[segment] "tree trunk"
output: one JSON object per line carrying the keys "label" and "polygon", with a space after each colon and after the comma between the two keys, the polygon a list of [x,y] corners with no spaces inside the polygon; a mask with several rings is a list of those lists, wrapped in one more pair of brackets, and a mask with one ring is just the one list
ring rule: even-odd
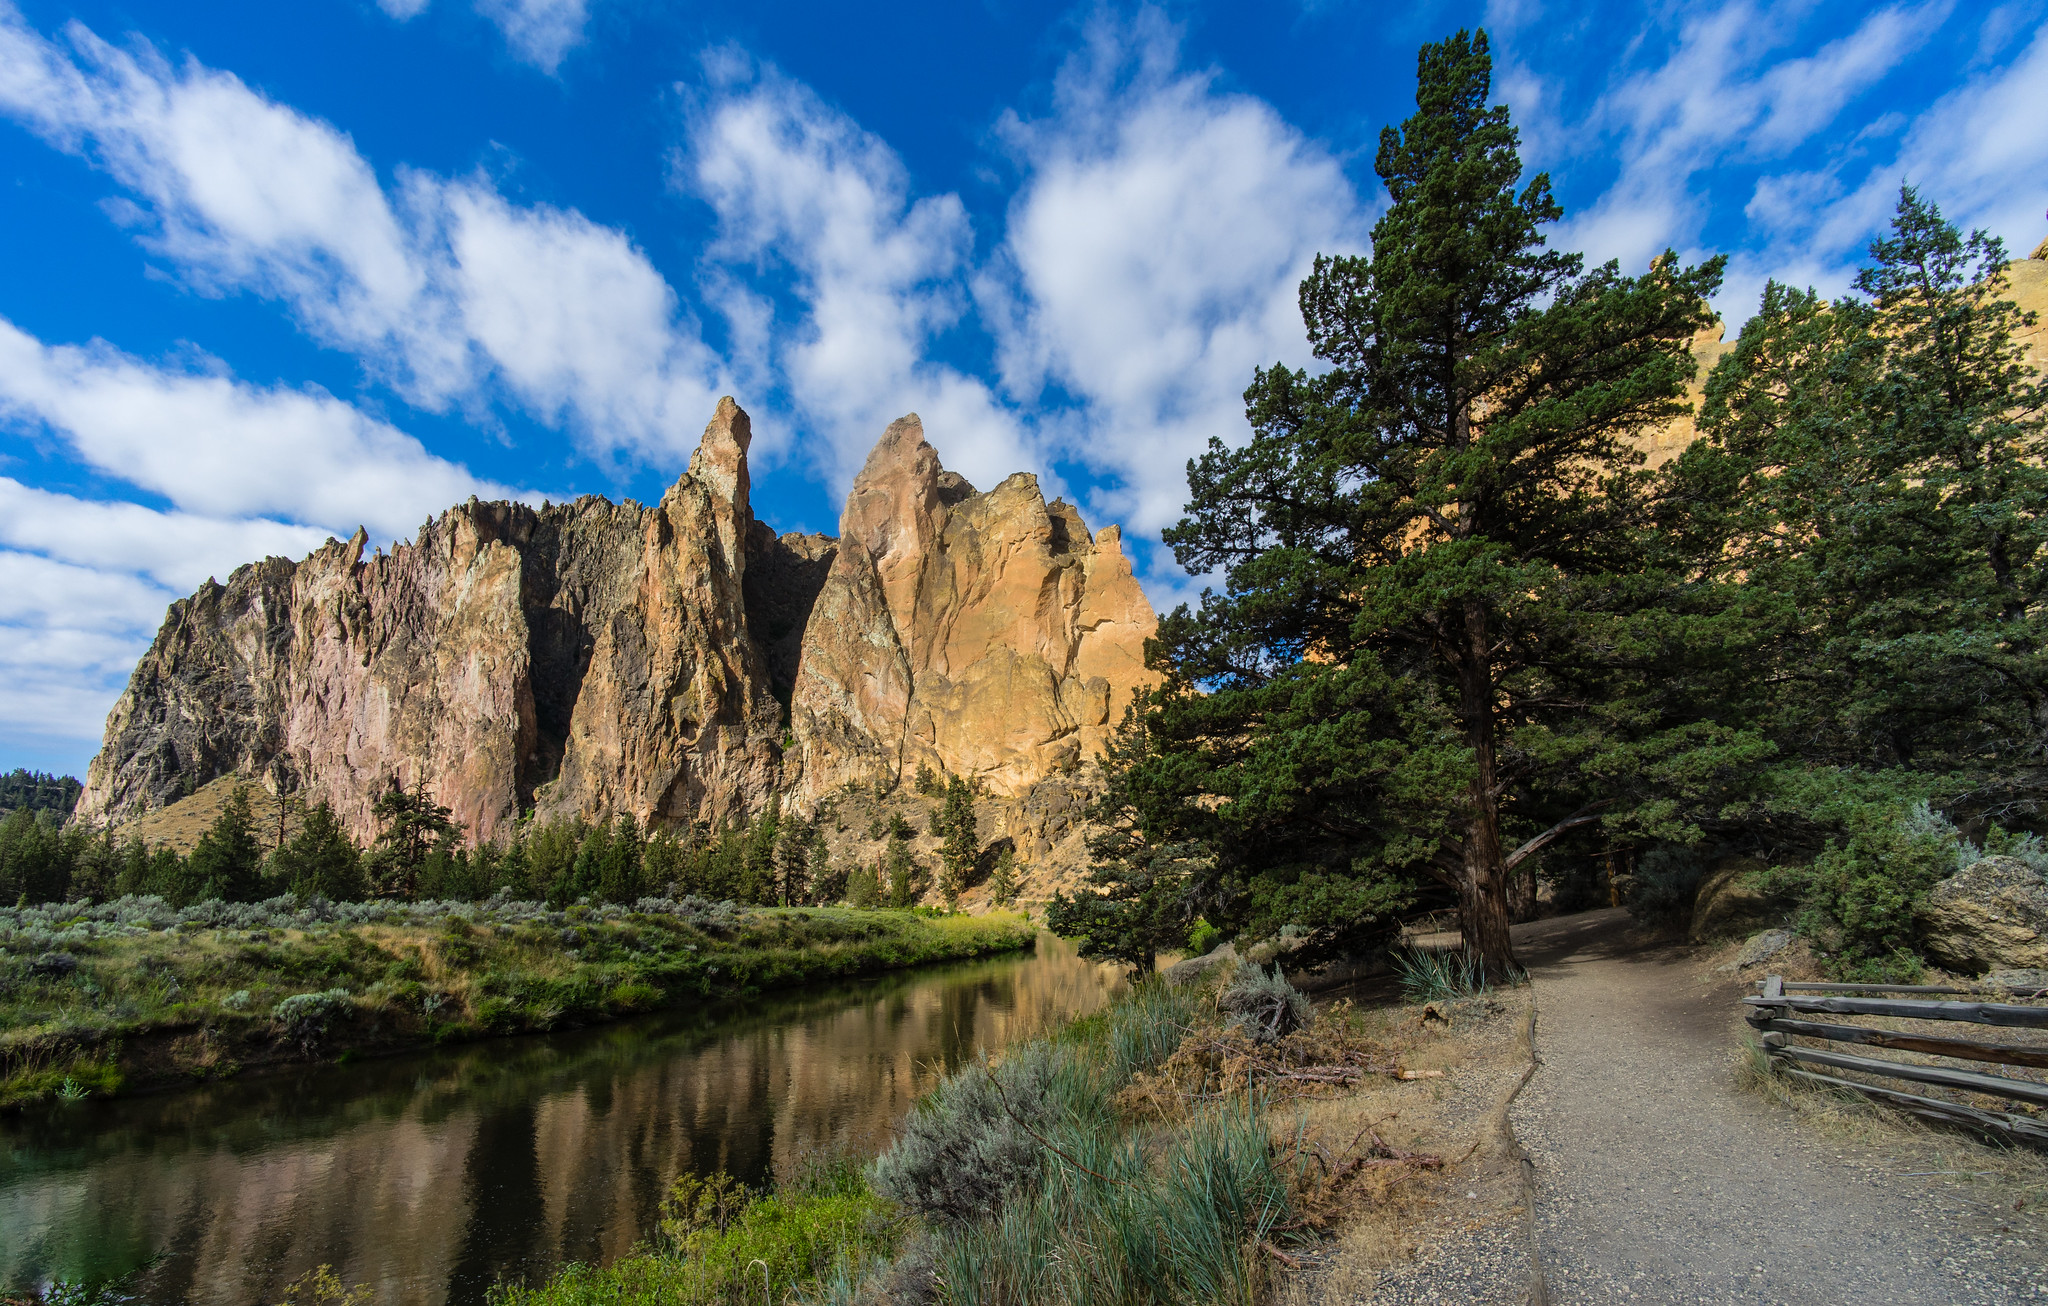
{"label": "tree trunk", "polygon": [[1509,877],[1509,903],[1512,920],[1517,923],[1533,920],[1537,914],[1539,887],[1537,873],[1538,858],[1530,856]]}
{"label": "tree trunk", "polygon": [[1468,791],[1463,866],[1459,885],[1461,933],[1466,947],[1480,958],[1491,981],[1503,981],[1519,972],[1512,945],[1506,875],[1499,826],[1498,801],[1493,789],[1496,779],[1491,653],[1486,609],[1479,601],[1469,599],[1464,606],[1465,645],[1459,658],[1461,709],[1477,772]]}

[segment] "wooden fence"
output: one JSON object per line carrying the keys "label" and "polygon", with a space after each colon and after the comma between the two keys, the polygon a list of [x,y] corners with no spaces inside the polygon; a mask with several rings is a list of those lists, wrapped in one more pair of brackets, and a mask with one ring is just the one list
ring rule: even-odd
{"label": "wooden fence", "polygon": [[[1959,1062],[2037,1069],[2048,1068],[2048,1042],[2017,1043],[1946,1036],[1949,1026],[1899,1028],[1801,1018],[1806,1016],[1879,1018],[1915,1022],[1956,1022],[2018,1030],[2048,1030],[2048,1005],[2041,1002],[1961,1000],[1992,996],[2010,999],[2021,994],[1941,987],[1793,982],[1774,975],[1759,982],[1760,995],[1744,998],[1746,1021],[1759,1032],[1774,1067],[1788,1076],[1884,1101],[1920,1116],[1974,1129],[2002,1140],[2048,1147],[2048,1122],[2025,1109],[2048,1107],[2048,1084],[2030,1076],[1989,1073],[1953,1064]],[[1827,1069],[2020,1103],[2018,1110],[1999,1110],[1830,1074]],[[1932,1062],[1865,1056],[1835,1049],[1844,1044],[1943,1058]]]}

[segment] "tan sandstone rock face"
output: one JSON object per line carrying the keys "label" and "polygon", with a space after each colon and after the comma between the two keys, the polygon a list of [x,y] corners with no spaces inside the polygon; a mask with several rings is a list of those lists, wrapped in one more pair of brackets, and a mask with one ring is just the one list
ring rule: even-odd
{"label": "tan sandstone rock face", "polygon": [[998,795],[1018,795],[1046,777],[1070,771],[1096,754],[1137,689],[1151,681],[1143,666],[1143,643],[1157,624],[1112,526],[1091,536],[1073,506],[1045,501],[1033,476],[1019,473],[984,494],[942,469],[914,414],[890,424],[848,494],[838,550],[806,630],[792,702],[798,793],[810,802],[846,783],[892,783],[923,763],[984,782]]}
{"label": "tan sandstone rock face", "polygon": [[1981,859],[1932,887],[1917,913],[1927,953],[1948,967],[1973,974],[1996,969],[2048,967],[2048,886],[2041,875],[2014,857],[1994,856]]}
{"label": "tan sandstone rock face", "polygon": [[744,457],[751,433],[745,412],[723,399],[686,474],[653,507],[589,497],[536,510],[522,504],[469,502],[424,525],[414,543],[365,559],[363,532],[296,562],[272,557],[176,603],[113,712],[78,811],[101,821],[160,806],[223,773],[258,775],[271,790],[330,802],[359,840],[376,833],[369,802],[387,782],[422,783],[480,840],[497,836],[520,811],[670,821],[751,810],[776,783],[780,710],[748,626],[742,583],[752,522]]}

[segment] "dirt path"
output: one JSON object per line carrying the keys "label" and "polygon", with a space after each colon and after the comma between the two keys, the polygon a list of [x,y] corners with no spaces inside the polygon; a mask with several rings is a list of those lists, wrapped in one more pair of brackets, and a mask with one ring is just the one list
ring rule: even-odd
{"label": "dirt path", "polygon": [[2032,1224],[2009,1229],[1987,1208],[1937,1177],[1900,1177],[1913,1163],[1836,1145],[1733,1083],[1738,983],[1731,977],[1702,978],[1698,963],[1677,948],[1636,946],[1618,909],[1517,927],[1518,948],[1536,983],[1539,1067],[1510,1116],[1537,1169],[1537,1242],[1551,1301],[1559,1306],[1583,1303],[1995,1303],[2048,1301],[2048,1251]]}

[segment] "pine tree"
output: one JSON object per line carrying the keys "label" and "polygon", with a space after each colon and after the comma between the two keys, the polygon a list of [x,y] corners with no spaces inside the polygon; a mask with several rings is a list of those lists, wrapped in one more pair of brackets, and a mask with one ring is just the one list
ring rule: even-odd
{"label": "pine tree", "polygon": [[1888,235],[1873,242],[1854,295],[1833,301],[1773,283],[1729,356],[1709,380],[1700,440],[1679,463],[1699,516],[1726,531],[1721,572],[1754,594],[1778,596],[1786,611],[1756,710],[1787,756],[1804,765],[1871,767],[1943,775],[1985,805],[2035,801],[2038,782],[2030,776],[2048,741],[2048,391],[2025,361],[2016,335],[2033,323],[2008,299],[2005,251],[1995,236],[1961,233],[1912,188],[1905,187]]}
{"label": "pine tree", "polygon": [[1129,710],[1101,757],[1106,786],[1088,810],[1094,829],[1088,840],[1091,862],[1084,893],[1056,893],[1047,906],[1047,928],[1077,942],[1082,956],[1120,962],[1139,975],[1152,971],[1158,952],[1183,946],[1200,902],[1215,895],[1216,860],[1210,848],[1198,839],[1152,838],[1166,823],[1147,819],[1144,785],[1161,759],[1152,751],[1147,700],[1143,698]]}
{"label": "pine tree", "polygon": [[1007,908],[1016,903],[1020,893],[1020,885],[1015,863],[1014,849],[1006,843],[999,850],[989,878],[990,899],[995,906]]}
{"label": "pine tree", "polygon": [[974,868],[980,849],[978,821],[972,788],[958,776],[949,776],[944,787],[942,804],[934,819],[934,831],[941,840],[941,872],[938,885],[950,911],[957,909],[959,898]]}
{"label": "pine tree", "polygon": [[776,857],[776,847],[782,823],[779,794],[771,794],[768,801],[748,832],[744,853],[742,878],[736,896],[740,901],[772,905],[777,899],[779,878]]}
{"label": "pine tree", "polygon": [[334,901],[352,901],[362,898],[366,888],[362,872],[360,852],[327,801],[323,800],[307,810],[300,828],[276,855],[275,868],[285,890],[301,897],[320,895]]}
{"label": "pine tree", "polygon": [[236,784],[217,820],[202,834],[189,859],[189,870],[196,901],[214,898],[229,902],[251,902],[262,897],[261,867],[264,853],[255,832],[249,787]]}
{"label": "pine tree", "polygon": [[426,794],[423,779],[407,792],[393,776],[387,789],[372,801],[372,814],[382,825],[371,859],[370,871],[380,895],[410,900],[417,897],[420,872],[432,847],[459,838],[462,830],[453,822],[451,808],[437,804]]}
{"label": "pine tree", "polygon": [[798,817],[784,820],[776,850],[776,861],[778,873],[778,901],[784,905],[798,906],[806,904],[811,888],[811,868],[814,846],[822,846],[822,839],[815,825],[808,820]]}
{"label": "pine tree", "polygon": [[1562,216],[1544,174],[1522,186],[1517,134],[1506,106],[1491,105],[1488,39],[1463,33],[1420,51],[1416,114],[1383,132],[1375,166],[1393,202],[1374,229],[1371,256],[1319,257],[1300,294],[1310,341],[1327,372],[1260,369],[1245,397],[1254,437],[1242,450],[1216,443],[1189,468],[1190,515],[1166,535],[1189,573],[1225,572],[1227,588],[1161,622],[1158,649],[1165,678],[1151,725],[1158,760],[1138,789],[1160,791],[1143,832],[1151,848],[1197,839],[1217,854],[1218,913],[1257,933],[1307,926],[1314,953],[1359,946],[1383,935],[1418,874],[1456,894],[1464,938],[1495,974],[1514,971],[1507,883],[1525,860],[1568,831],[1612,816],[1614,774],[1653,767],[1722,770],[1754,744],[1710,725],[1623,712],[1594,717],[1580,693],[1627,699],[1612,677],[1645,677],[1656,656],[1660,597],[1645,578],[1655,498],[1632,437],[1683,412],[1690,339],[1707,321],[1722,262],[1682,270],[1668,255],[1637,278],[1547,248],[1541,230]]}

